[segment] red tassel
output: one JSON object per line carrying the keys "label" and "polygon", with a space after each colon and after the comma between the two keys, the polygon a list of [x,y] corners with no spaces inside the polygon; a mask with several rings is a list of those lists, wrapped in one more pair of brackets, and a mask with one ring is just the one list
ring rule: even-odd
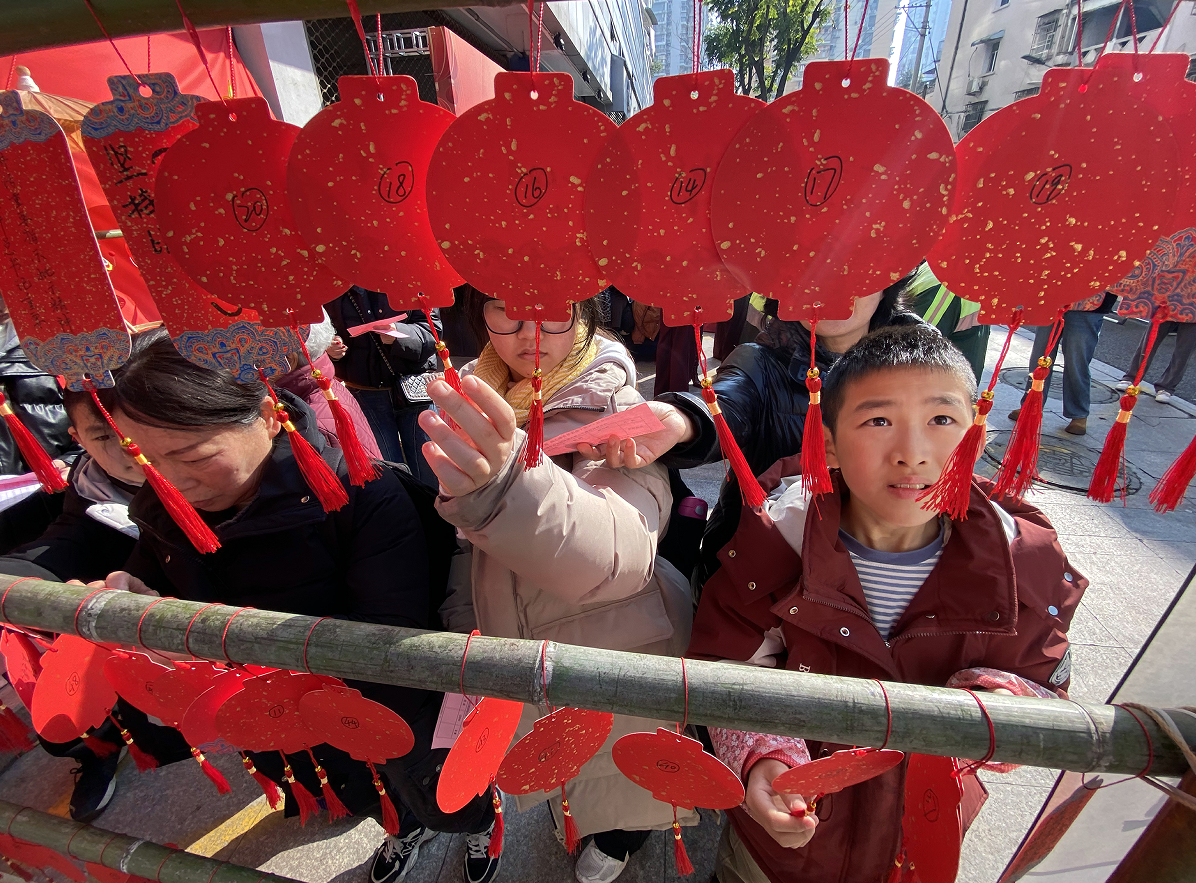
{"label": "red tassel", "polygon": [[102,759],[110,756],[119,750],[119,746],[97,738],[93,735],[88,734],[83,737],[84,745],[98,758]]}
{"label": "red tassel", "polygon": [[932,509],[955,520],[966,519],[969,506],[974,466],[986,440],[986,419],[992,408],[995,395],[991,390],[985,390],[977,405],[974,421],[947,461],[938,480],[917,497],[925,509]]}
{"label": "red tassel", "polygon": [[707,377],[701,380],[702,395],[712,416],[722,452],[738,482],[744,505],[754,509],[760,508],[765,500],[765,494],[737,444],[718,405],[711,379]]}
{"label": "red tassel", "polygon": [[322,795],[329,813],[330,820],[334,821],[340,818],[351,816],[351,813],[339,798],[330,784],[325,770],[319,763],[310,749],[306,749],[312,761],[315,771],[320,783]]}
{"label": "red tassel", "polygon": [[362,446],[352,419],[331,388],[331,381],[317,369],[313,369],[312,376],[320,386],[332,413],[338,442],[345,460],[351,484],[360,487],[379,476],[379,470]]}
{"label": "red tassel", "polygon": [[807,372],[805,383],[809,394],[809,406],[805,420],[801,458],[802,486],[805,491],[816,497],[831,492],[832,486],[827,465],[820,400],[822,383],[818,367],[811,367]]}
{"label": "red tassel", "polygon": [[1088,490],[1088,497],[1102,503],[1111,502],[1114,496],[1118,476],[1122,469],[1124,450],[1128,425],[1138,398],[1139,387],[1131,386],[1122,396],[1119,403],[1120,409],[1114,425],[1108,432]]}
{"label": "red tassel", "polygon": [[674,814],[673,829],[675,866],[679,876],[688,876],[694,873],[694,869],[685,849],[680,826],[677,820],[677,810],[674,805],[673,810]]}
{"label": "red tassel", "polygon": [[191,748],[191,754],[200,765],[201,769],[205,775],[215,786],[219,794],[223,795],[231,792],[231,788],[227,780],[220,771],[215,768],[198,748]]}
{"label": "red tassel", "polygon": [[544,431],[544,419],[542,395],[542,376],[540,370],[537,366],[531,379],[533,391],[533,399],[525,429],[527,439],[522,460],[525,470],[533,468],[541,463]]}
{"label": "red tassel", "polygon": [[326,512],[336,511],[348,504],[348,495],[340,480],[324,460],[296,428],[290,420],[283,404],[276,402],[275,407],[277,417],[286,431],[296,463],[305,481],[312,490]]}
{"label": "red tassel", "polygon": [[1167,470],[1151,493],[1149,498],[1158,513],[1173,511],[1182,500],[1188,487],[1196,475],[1196,436],[1187,447]]}
{"label": "red tassel", "polygon": [[[444,379],[455,391],[464,396],[460,375],[452,363],[450,354],[446,345],[437,340],[436,345],[436,351],[444,367]],[[430,319],[428,324],[432,325]]]}
{"label": "red tassel", "polygon": [[564,820],[565,848],[569,854],[575,853],[580,842],[580,837],[579,830],[571,813],[564,783],[561,787],[562,799],[562,809]]}
{"label": "red tassel", "polygon": [[[135,764],[140,772],[145,772],[158,768],[157,760],[137,746],[128,730],[122,726],[118,720],[110,713],[108,718],[117,729]],[[96,750],[90,743],[88,747]]]}
{"label": "red tassel", "polygon": [[21,457],[37,477],[45,491],[49,493],[56,493],[66,490],[67,483],[54,465],[50,456],[22,422],[5,399],[4,395],[0,392],[0,415],[2,415]]}
{"label": "red tassel", "polygon": [[488,849],[488,856],[494,860],[502,855],[504,831],[504,822],[501,796],[493,781],[491,785],[492,797],[492,802],[494,809],[494,824]]}
{"label": "red tassel", "polygon": [[28,728],[20,717],[11,709],[0,703],[0,750],[12,753],[18,753],[32,749],[36,744]]}
{"label": "red tassel", "polygon": [[894,859],[894,864],[887,879],[886,883],[900,883],[903,873],[905,865],[906,857],[904,850]]}
{"label": "red tassel", "polygon": [[258,784],[266,797],[271,810],[277,810],[283,796],[275,783],[259,771],[246,754],[241,753],[243,764],[246,770]]}
{"label": "red tassel", "polygon": [[309,819],[319,814],[320,809],[317,801],[294,776],[291,766],[283,754],[284,764],[284,779],[290,785],[292,793],[295,798],[299,813],[301,826],[305,826]]}
{"label": "red tassel", "polygon": [[1052,360],[1044,356],[1040,358],[1032,375],[1031,388],[1023,401],[1017,421],[1011,435],[997,475],[993,495],[1009,495],[1019,499],[1029,490],[1038,476],[1036,465],[1039,453],[1044,404],[1043,397],[1044,384],[1051,368]]}
{"label": "red tassel", "polygon": [[395,836],[400,832],[400,820],[395,807],[385,788],[372,762],[367,761],[367,765],[372,773],[374,786],[378,794],[382,812],[382,826],[388,835]]}

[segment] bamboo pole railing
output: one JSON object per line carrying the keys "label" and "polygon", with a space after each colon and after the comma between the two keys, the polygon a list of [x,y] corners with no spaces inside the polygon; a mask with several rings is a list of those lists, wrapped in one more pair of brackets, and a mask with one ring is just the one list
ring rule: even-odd
{"label": "bamboo pole railing", "polygon": [[[287,614],[169,599],[161,601],[138,595],[0,575],[0,622],[80,635],[97,642],[145,646],[157,650],[389,684],[454,692],[463,684],[468,693],[542,704],[546,687],[552,704],[681,721],[687,707],[680,663],[675,659],[549,643],[541,665],[542,642],[482,637],[472,640],[462,675],[466,636]],[[689,722],[876,747],[884,741],[888,719],[884,694],[876,681],[687,660]],[[1188,768],[1179,749],[1147,718],[1141,726],[1129,712],[1112,706],[985,694],[984,701],[997,735],[993,760],[1056,769],[1133,774],[1142,773],[1151,755],[1153,775],[1176,776]],[[889,747],[921,753],[979,759],[990,751],[989,729],[977,702],[964,691],[886,682],[892,726]],[[1178,710],[1172,716],[1189,745],[1196,745],[1196,718]]]}
{"label": "bamboo pole railing", "polygon": [[161,883],[296,883],[292,879],[197,855],[55,816],[0,799],[0,832],[8,833],[17,839],[47,847],[62,855]]}

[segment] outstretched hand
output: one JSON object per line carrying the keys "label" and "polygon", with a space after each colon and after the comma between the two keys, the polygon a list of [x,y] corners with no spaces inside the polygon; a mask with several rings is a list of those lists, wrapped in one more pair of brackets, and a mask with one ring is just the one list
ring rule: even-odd
{"label": "outstretched hand", "polygon": [[751,767],[745,789],[744,809],[780,846],[788,848],[799,848],[805,846],[813,836],[818,823],[817,817],[812,813],[806,813],[807,803],[800,795],[779,793],[772,788],[772,780],[790,768],[786,763],[770,758],[765,758],[758,761]]}
{"label": "outstretched hand", "polygon": [[80,580],[74,579],[68,580],[66,584],[70,585],[85,586],[91,588],[106,588],[115,590],[126,591],[138,594],[158,597],[159,593],[149,587],[139,578],[124,571],[116,571],[111,573],[103,580],[98,580],[85,583]]}
{"label": "outstretched hand", "polygon": [[441,379],[428,384],[428,392],[436,405],[457,424],[454,430],[441,417],[429,410],[419,414],[418,422],[431,439],[423,445],[423,451],[429,465],[438,477],[443,493],[453,496],[463,496],[487,484],[499,471],[511,455],[516,427],[515,415],[510,405],[492,388],[473,375],[462,378],[462,387],[467,399]]}
{"label": "outstretched hand", "polygon": [[601,447],[580,442],[577,446],[578,452],[588,460],[604,460],[609,468],[641,468],[654,462],[675,446],[692,440],[695,432],[687,416],[675,407],[664,402],[649,401],[648,406],[663,425],[662,429],[630,439],[620,439],[613,434]]}

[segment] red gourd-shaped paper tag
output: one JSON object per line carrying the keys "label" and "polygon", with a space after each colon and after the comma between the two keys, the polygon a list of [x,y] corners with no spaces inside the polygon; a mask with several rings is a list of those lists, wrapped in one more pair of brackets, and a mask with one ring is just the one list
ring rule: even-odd
{"label": "red gourd-shaped paper tag", "polygon": [[790,769],[777,777],[772,784],[775,791],[803,795],[808,801],[821,795],[837,792],[881,774],[896,766],[905,756],[902,751],[864,748],[837,751],[830,755]]}
{"label": "red gourd-shaped paper tag", "polygon": [[210,662],[199,660],[175,661],[175,667],[154,681],[154,689],[160,710],[159,718],[169,726],[178,727],[192,703],[211,687],[214,679],[225,670]]}
{"label": "red gourd-shaped paper tag", "polygon": [[815,307],[820,318],[841,319],[850,315],[854,298],[881,291],[916,268],[943,228],[956,173],[953,144],[946,126],[929,104],[906,90],[887,86],[888,61],[870,58],[847,61],[813,62],[806,66],[802,88],[773,102],[745,125],[726,152],[715,176],[711,207],[714,236],[724,262],[747,288],[778,300],[781,319],[810,318]]}
{"label": "red gourd-shaped paper tag", "polygon": [[962,789],[953,758],[910,754],[906,774],[905,807],[902,828],[908,864],[915,870],[919,883],[954,883],[957,877],[963,833],[960,809]]}
{"label": "red gourd-shaped paper tag", "polygon": [[216,716],[220,708],[234,695],[242,690],[245,682],[256,674],[244,668],[233,668],[218,674],[208,682],[209,687],[190,703],[178,727],[190,746],[200,748],[221,738],[216,723]]}
{"label": "red gourd-shaped paper tag", "polygon": [[155,683],[173,670],[169,667],[158,663],[145,654],[116,649],[104,663],[105,677],[119,696],[144,713],[164,720],[167,713],[163,708],[156,691]]}
{"label": "red gourd-shaped paper tag", "polygon": [[89,376],[99,388],[113,385],[109,372],[124,363],[130,354],[130,341],[87,214],[65,134],[51,116],[38,110],[22,110],[17,91],[0,92],[0,252],[0,285],[22,348],[32,363],[51,375],[64,375],[71,390],[80,391]]}
{"label": "red gourd-shaped paper tag", "polygon": [[[124,74],[107,78],[114,99],[91,107],[82,122],[82,139],[108,201],[114,207],[127,245],[180,354],[205,367],[233,371],[242,382],[257,378],[256,365],[269,376],[290,371],[285,354],[301,349],[292,328],[264,328],[254,312],[213,297],[190,278],[175,261],[161,229],[156,203],[156,176],[160,160],[179,138],[196,128],[195,108],[204,98],[180,93],[174,77],[168,73],[150,73],[137,78]],[[153,92],[148,96],[140,95],[138,79]]]}
{"label": "red gourd-shaped paper tag", "polygon": [[321,680],[312,675],[280,671],[246,680],[242,690],[233,694],[220,708],[216,716],[217,730],[226,741],[242,750],[257,751],[277,750],[287,753],[298,752],[319,742],[300,712],[300,701],[306,693],[322,688]]}
{"label": "red gourd-shaped paper tag", "polygon": [[594,756],[609,736],[613,725],[613,715],[607,712],[570,708],[562,708],[536,721],[531,732],[519,740],[506,756],[497,772],[496,783],[502,791],[512,794],[525,794],[556,789],[578,774],[582,766]]}
{"label": "red gourd-shaped paper tag", "polygon": [[487,697],[481,700],[465,719],[462,729],[445,760],[437,788],[437,805],[446,813],[456,812],[489,789],[517,730],[524,706],[518,702]]}
{"label": "red gourd-shaped paper tag", "polygon": [[431,306],[451,306],[454,288],[464,281],[440,250],[429,223],[425,184],[429,162],[439,139],[455,117],[438,105],[420,100],[416,80],[406,76],[385,77],[339,77],[340,101],[323,109],[304,126],[291,149],[287,174],[291,206],[303,238],[314,248],[317,258],[335,273],[369,289],[385,292],[392,309],[421,309],[420,295],[426,296]]}
{"label": "red gourd-shaped paper tag", "polygon": [[714,809],[728,809],[739,805],[744,800],[744,787],[738,776],[719,760],[704,751],[700,742],[659,727],[656,733],[634,733],[623,736],[613,745],[613,761],[622,773],[633,782],[650,791],[657,800],[688,809],[698,806]]}
{"label": "red gourd-shaped paper tag", "polygon": [[4,657],[6,674],[14,689],[27,709],[31,710],[36,683],[41,670],[41,655],[30,638],[23,634],[3,628],[0,632],[0,652]]}
{"label": "red gourd-shaped paper tag", "polygon": [[495,76],[495,97],[472,107],[448,127],[436,148],[427,176],[428,210],[436,240],[454,268],[476,289],[507,302],[507,314],[520,319],[562,320],[569,316],[569,304],[595,295],[609,284],[588,249],[584,227],[584,200],[587,177],[606,138],[616,129],[614,123],[604,114],[573,99],[573,79],[565,73],[502,73]]}
{"label": "red gourd-shaped paper tag", "polygon": [[224,300],[256,310],[264,324],[276,326],[322,322],[321,305],[348,290],[350,283],[335,276],[316,260],[316,252],[301,238],[289,206],[286,190],[286,163],[299,128],[271,118],[267,102],[259,97],[197,104],[194,111],[200,126],[177,140],[161,161],[156,182],[160,226],[173,257],[201,287]]}
{"label": "red gourd-shaped paper tag", "polygon": [[382,704],[365,698],[359,691],[349,688],[342,683],[335,685],[326,683],[322,689],[304,694],[300,700],[300,713],[314,736],[314,743],[327,743],[346,752],[356,760],[380,763],[392,758],[404,756],[411,751],[415,743],[414,734],[402,717]]}
{"label": "red gourd-shaped paper tag", "polygon": [[1053,69],[1047,72],[1039,95],[1009,104],[978,125],[958,144],[959,180],[947,228],[928,256],[934,274],[955,294],[982,304],[981,322],[1006,322],[1019,307],[1025,325],[1050,325],[1061,307],[1099,292],[1125,276],[1173,222],[1180,165],[1176,140],[1160,114],[1132,94],[1133,71],[1105,65],[1094,69]]}
{"label": "red gourd-shaped paper tag", "polygon": [[111,651],[73,635],[60,635],[42,658],[42,669],[35,688],[31,713],[34,729],[47,741],[59,743],[71,741],[103,723],[116,700],[116,693],[104,675],[104,664]]}
{"label": "red gourd-shaped paper tag", "polygon": [[663,307],[666,324],[678,326],[731,318],[733,300],[750,293],[729,272],[719,255],[710,226],[710,203],[716,171],[725,151],[745,123],[766,106],[762,101],[735,93],[734,75],[729,69],[658,78],[654,83],[654,102],[616,130],[607,140],[586,185],[586,235],[592,252],[609,281],[634,300]]}

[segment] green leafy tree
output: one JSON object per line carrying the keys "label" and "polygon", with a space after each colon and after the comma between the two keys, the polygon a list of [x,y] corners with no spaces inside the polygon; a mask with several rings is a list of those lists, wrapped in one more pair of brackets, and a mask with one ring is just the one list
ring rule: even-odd
{"label": "green leafy tree", "polygon": [[705,34],[705,50],[707,56],[729,67],[735,72],[737,91],[769,101],[783,94],[789,77],[796,65],[815,51],[815,36],[819,27],[830,18],[831,11],[826,0],[706,0],[717,22]]}

